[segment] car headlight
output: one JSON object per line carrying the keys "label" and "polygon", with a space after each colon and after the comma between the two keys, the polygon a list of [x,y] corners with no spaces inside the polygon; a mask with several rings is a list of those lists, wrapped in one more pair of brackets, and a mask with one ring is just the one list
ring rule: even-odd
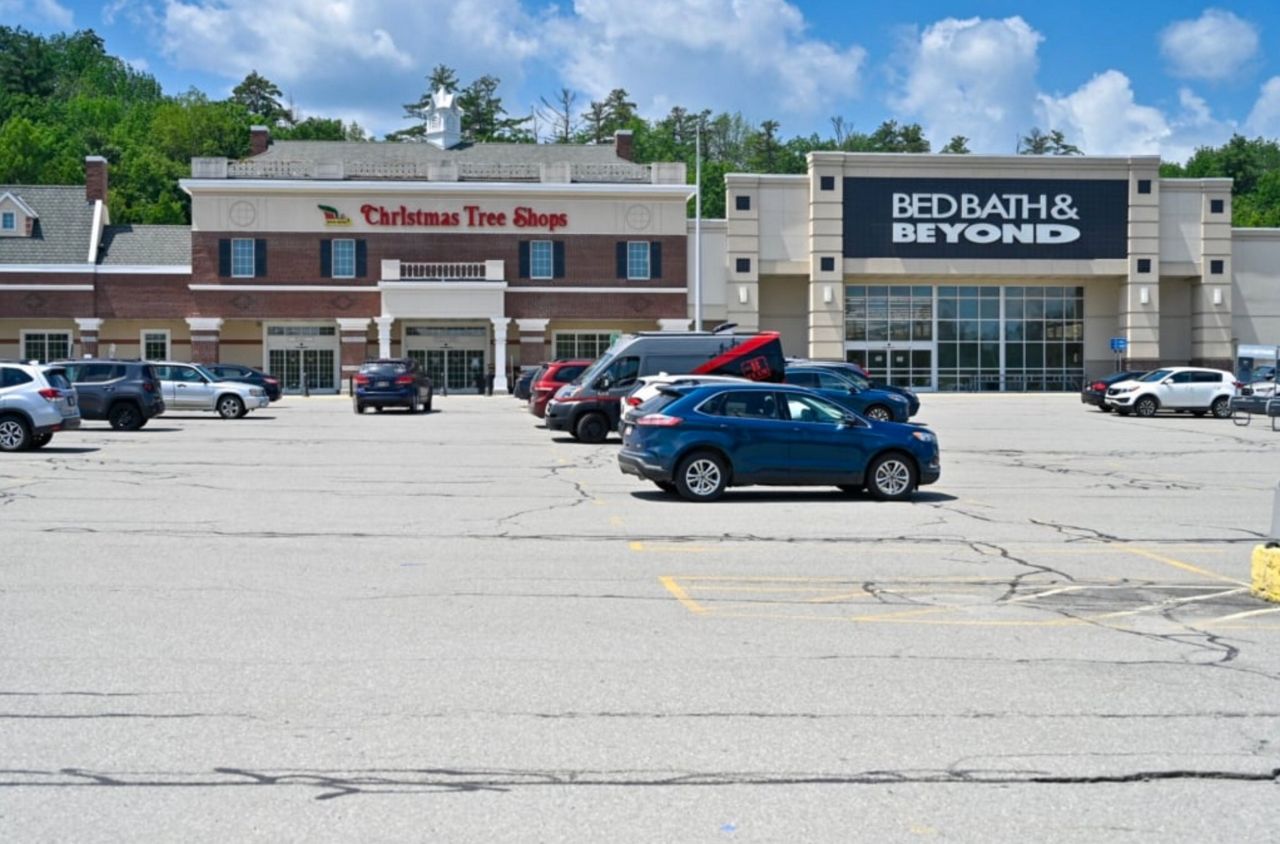
{"label": "car headlight", "polygon": [[932,433],[924,431],[913,431],[912,436],[919,441],[926,443],[931,443],[936,441],[935,437]]}
{"label": "car headlight", "polygon": [[1132,392],[1138,388],[1130,385],[1130,387],[1119,387],[1115,388],[1115,394],[1124,394]]}
{"label": "car headlight", "polygon": [[265,391],[260,388],[251,388],[250,393],[251,396],[258,397],[265,395]]}

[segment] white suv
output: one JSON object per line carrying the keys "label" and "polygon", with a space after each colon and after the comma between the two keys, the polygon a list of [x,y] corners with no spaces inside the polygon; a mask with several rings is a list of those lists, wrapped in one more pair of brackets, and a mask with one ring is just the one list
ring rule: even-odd
{"label": "white suv", "polygon": [[0,362],[0,452],[14,452],[32,448],[42,448],[50,442],[54,432],[78,428],[81,421],[75,389],[67,379],[65,370],[57,366],[45,366],[12,362]]}
{"label": "white suv", "polygon": [[262,388],[246,383],[221,380],[198,364],[163,361],[152,362],[161,385],[166,411],[214,411],[224,418],[233,419],[242,417],[253,409],[264,408],[269,405],[269,398]]}
{"label": "white suv", "polygon": [[1231,373],[1221,370],[1191,367],[1165,367],[1149,372],[1138,379],[1118,382],[1107,389],[1105,403],[1121,415],[1132,413],[1145,417],[1153,416],[1158,410],[1189,412],[1197,416],[1211,413],[1218,418],[1230,418],[1230,398],[1236,395],[1239,384]]}

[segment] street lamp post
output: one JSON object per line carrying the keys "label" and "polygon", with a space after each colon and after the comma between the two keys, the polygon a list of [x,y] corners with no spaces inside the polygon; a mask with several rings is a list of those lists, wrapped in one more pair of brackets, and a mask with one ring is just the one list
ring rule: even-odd
{"label": "street lamp post", "polygon": [[442,361],[442,397],[448,397],[448,353],[449,345],[446,340],[442,345],[443,356]]}

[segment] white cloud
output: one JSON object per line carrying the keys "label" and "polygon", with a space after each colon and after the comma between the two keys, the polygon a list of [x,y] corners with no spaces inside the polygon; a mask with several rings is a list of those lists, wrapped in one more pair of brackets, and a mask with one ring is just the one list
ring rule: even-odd
{"label": "white cloud", "polygon": [[1172,133],[1169,123],[1158,109],[1137,104],[1128,76],[1116,70],[1108,70],[1097,75],[1074,92],[1064,97],[1055,97],[1043,94],[1038,97],[1048,127],[1063,131],[1069,140],[1090,154],[1156,154]]}
{"label": "white cloud", "polygon": [[657,117],[676,105],[747,111],[753,115],[781,117],[827,115],[857,95],[866,54],[859,45],[841,46],[810,38],[801,10],[783,0],[703,0],[693,3],[676,0],[651,0],[645,3],[620,3],[613,0],[576,0],[571,14],[553,14],[546,19],[547,53],[568,85],[597,100],[615,88],[625,88],[644,113]]}
{"label": "white cloud", "polygon": [[1228,11],[1210,8],[1197,19],[1176,21],[1164,29],[1160,35],[1160,49],[1174,76],[1212,81],[1218,81],[1233,78],[1251,63],[1258,51],[1259,39],[1257,27]]}
{"label": "white cloud", "polygon": [[74,17],[72,11],[53,0],[0,0],[0,16],[13,24],[29,21],[52,25],[55,28],[68,30],[74,28]]}
{"label": "white cloud", "polygon": [[1260,94],[1246,121],[1245,127],[1252,135],[1274,138],[1280,137],[1280,76],[1275,76],[1266,81],[1261,88]]}
{"label": "white cloud", "polygon": [[955,134],[970,138],[970,148],[976,152],[1014,152],[1018,137],[1031,127],[1038,64],[1037,49],[1043,37],[1019,16],[1001,20],[948,18],[934,23],[912,38],[898,58],[906,67],[899,90],[889,101],[905,118],[920,119],[935,148],[944,144]]}

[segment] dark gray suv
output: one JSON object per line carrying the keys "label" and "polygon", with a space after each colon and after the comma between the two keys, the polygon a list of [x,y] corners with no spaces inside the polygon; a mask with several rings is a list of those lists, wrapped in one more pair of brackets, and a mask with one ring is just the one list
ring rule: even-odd
{"label": "dark gray suv", "polygon": [[164,412],[165,404],[157,374],[151,363],[135,360],[84,359],[60,362],[77,391],[82,419],[90,420],[106,420],[116,430],[136,430],[141,428],[152,418]]}

